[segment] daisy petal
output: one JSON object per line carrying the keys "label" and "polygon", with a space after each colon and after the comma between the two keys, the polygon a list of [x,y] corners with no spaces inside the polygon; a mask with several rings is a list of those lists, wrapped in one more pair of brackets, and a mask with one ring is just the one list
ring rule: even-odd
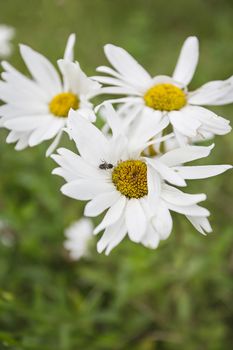
{"label": "daisy petal", "polygon": [[202,207],[195,204],[190,206],[181,206],[172,204],[167,202],[167,206],[169,209],[178,213],[185,214],[183,215],[195,216],[202,217],[200,216],[206,217],[210,215],[209,211],[205,208]]}
{"label": "daisy petal", "polygon": [[140,242],[141,239],[145,233],[146,229],[146,219],[145,214],[142,208],[138,199],[131,198],[127,203],[125,215],[126,225],[128,232],[129,237],[132,241],[136,242]]}
{"label": "daisy petal", "polygon": [[171,233],[173,224],[171,215],[165,203],[166,202],[161,201],[158,206],[156,215],[152,220],[152,224],[156,231],[158,232],[160,239],[164,240],[167,239],[170,234]]}
{"label": "daisy petal", "polygon": [[53,138],[63,127],[64,126],[64,122],[63,120],[58,118],[56,119],[52,117],[51,118],[48,122],[41,124],[41,126],[35,129],[32,133],[29,139],[29,145],[32,147],[36,145],[37,145],[43,141]]}
{"label": "daisy petal", "polygon": [[64,54],[64,59],[66,60],[73,61],[74,59],[74,47],[76,39],[76,36],[73,32],[68,38]]}
{"label": "daisy petal", "polygon": [[172,169],[166,165],[162,162],[156,159],[147,159],[147,163],[148,163],[161,175],[163,179],[171,183],[172,184],[179,186],[186,186],[186,183],[183,178]]}
{"label": "daisy petal", "polygon": [[20,138],[15,147],[16,150],[19,151],[24,149],[28,146],[28,142],[29,136],[27,133],[26,135],[24,135]]}
{"label": "daisy petal", "polygon": [[46,152],[46,157],[48,157],[54,152],[58,145],[60,141],[63,131],[64,130],[60,130],[51,144],[48,148]]}
{"label": "daisy petal", "polygon": [[197,134],[197,130],[201,125],[201,124],[198,120],[193,117],[190,117],[188,113],[186,115],[186,110],[184,109],[185,110],[175,111],[169,112],[169,118],[173,127],[179,131],[182,134],[189,137],[195,137]]}
{"label": "daisy petal", "polygon": [[153,228],[151,225],[150,225],[141,241],[141,242],[145,247],[153,249],[157,248],[159,244],[160,240],[160,238],[158,234]]}
{"label": "daisy petal", "polygon": [[94,233],[94,234],[98,234],[99,232],[103,230],[107,227],[110,226],[116,222],[121,216],[126,204],[126,197],[122,196],[120,196],[120,197],[110,208],[107,212],[104,218],[100,224],[95,228]]}
{"label": "daisy petal", "polygon": [[100,214],[115,203],[119,198],[120,197],[120,193],[116,191],[112,191],[112,192],[101,194],[96,197],[86,205],[84,212],[84,214],[85,216],[94,217]]}
{"label": "daisy petal", "polygon": [[90,162],[95,166],[100,164],[104,160],[109,161],[105,158],[108,153],[108,141],[98,128],[85,119],[76,112],[71,110],[69,114],[68,121],[67,123],[70,134],[74,140],[79,151],[82,157]]}
{"label": "daisy petal", "polygon": [[206,235],[206,231],[208,233],[212,232],[212,229],[208,219],[204,217],[200,217],[186,216],[187,218],[197,230],[198,231],[204,235]]}
{"label": "daisy petal", "polygon": [[[229,94],[232,93],[233,87],[233,77],[229,78],[229,79],[221,81],[213,81],[203,85],[203,86],[189,94],[188,100],[190,104],[199,105],[221,105],[229,103]],[[225,101],[224,101],[226,97],[227,97],[226,103]]]}
{"label": "daisy petal", "polygon": [[160,157],[160,161],[170,167],[178,165],[198,159],[200,159],[209,155],[215,144],[211,144],[213,145],[207,147],[203,146],[185,146],[178,149],[175,149],[166,153]]}
{"label": "daisy petal", "polygon": [[204,194],[196,194],[194,195],[185,193],[171,186],[164,184],[163,186],[163,190],[161,194],[162,198],[167,202],[177,205],[182,206],[189,206],[197,203],[206,199],[206,195]]}
{"label": "daisy petal", "polygon": [[91,178],[93,181],[93,178],[101,180],[105,180],[104,174],[99,172],[99,170],[94,167],[87,162],[78,155],[71,151],[67,149],[63,148],[60,148],[57,150],[58,154],[51,155],[51,158],[55,160],[60,166],[67,170],[69,170],[73,173],[76,178]]}
{"label": "daisy petal", "polygon": [[112,190],[112,185],[99,181],[94,181],[90,179],[80,179],[68,183],[62,186],[61,188],[61,192],[69,197],[80,200],[89,200],[102,193],[107,192],[111,192]]}
{"label": "daisy petal", "polygon": [[142,86],[148,85],[149,82],[150,84],[151,79],[150,75],[145,70],[131,55],[122,48],[109,44],[104,46],[105,53],[108,59],[114,68],[123,75],[126,79],[132,83],[140,84]]}
{"label": "daisy petal", "polygon": [[181,83],[185,86],[187,86],[190,82],[193,76],[198,62],[199,54],[199,46],[198,39],[195,37],[188,37],[185,41],[182,47],[180,55],[173,74],[173,79]]}
{"label": "daisy petal", "polygon": [[122,121],[119,116],[114,109],[110,103],[106,102],[105,103],[101,105],[100,110],[101,115],[103,116],[112,131],[113,137],[114,137],[118,136],[121,130],[122,126]]}
{"label": "daisy petal", "polygon": [[209,132],[213,132],[215,134],[219,135],[223,135],[231,131],[231,127],[228,120],[217,115],[213,112],[205,108],[198,106],[187,106],[189,107],[185,108],[185,112],[188,115],[193,119],[198,120],[201,124],[203,129]]}
{"label": "daisy petal", "polygon": [[31,74],[41,87],[46,91],[52,96],[62,91],[62,88],[60,78],[57,72],[51,63],[42,55],[25,45],[20,45],[20,51],[23,58]]}
{"label": "daisy petal", "polygon": [[232,169],[232,165],[212,165],[210,166],[191,166],[177,167],[175,168],[181,176],[185,179],[202,179],[212,177],[222,173],[228,170],[228,169]]}
{"label": "daisy petal", "polygon": [[118,245],[122,240],[125,236],[127,232],[126,228],[122,219],[121,219],[111,226],[107,227],[104,233],[101,238],[98,242],[97,247],[97,251],[100,253],[104,251],[106,248],[106,255],[108,255],[114,247]]}
{"label": "daisy petal", "polygon": [[4,127],[8,128],[8,129],[20,132],[22,132],[36,129],[37,128],[44,124],[49,123],[52,117],[49,115],[45,116],[32,116],[22,117],[12,118],[8,120],[4,123]]}

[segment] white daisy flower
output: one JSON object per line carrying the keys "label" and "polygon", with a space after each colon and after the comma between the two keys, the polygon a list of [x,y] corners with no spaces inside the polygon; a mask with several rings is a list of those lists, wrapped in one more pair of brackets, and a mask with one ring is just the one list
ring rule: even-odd
{"label": "white daisy flower", "polygon": [[97,70],[110,76],[95,76],[94,79],[109,86],[102,89],[99,93],[125,95],[125,97],[117,98],[110,100],[113,103],[123,103],[126,108],[138,106],[135,116],[143,110],[147,109],[151,112],[151,117],[161,118],[164,116],[168,116],[179,144],[189,143],[190,139],[199,135],[203,138],[210,133],[218,135],[222,135],[227,133],[232,129],[229,125],[229,121],[219,116],[202,106],[209,105],[223,105],[233,102],[233,76],[226,80],[209,82],[193,92],[188,91],[187,87],[191,80],[195,71],[198,62],[199,48],[197,37],[188,37],[184,43],[172,77],[163,75],[159,76],[151,77],[147,71],[128,53],[122,48],[109,44],[104,47],[106,56],[114,69],[104,66],[98,67]]}
{"label": "white daisy flower", "polygon": [[[184,214],[201,233],[210,232],[211,228],[207,218],[209,214],[207,209],[200,207],[197,203],[206,199],[205,194],[190,195],[178,190],[174,186],[186,186],[185,179],[194,179],[205,178],[219,174],[231,167],[227,165],[211,166],[182,166],[181,164],[197,159],[208,156],[213,147],[186,146],[172,151],[153,159],[141,156],[141,152],[144,147],[143,143],[144,135],[137,132],[137,128],[132,134],[130,142],[119,130],[120,126],[114,115],[110,113],[108,121],[112,129],[113,136],[107,138],[100,130],[83,118],[79,118],[71,111],[68,120],[68,132],[75,142],[80,156],[64,148],[57,149],[58,154],[51,157],[60,165],[52,173],[63,177],[67,183],[61,187],[62,193],[74,199],[89,201],[84,210],[85,216],[95,217],[107,210],[102,222],[95,228],[94,235],[104,230],[104,233],[97,246],[98,253],[106,250],[107,255],[127,234],[131,240],[151,248],[156,248],[161,240],[165,239],[170,235],[172,228],[172,221],[170,210]],[[137,139],[140,146],[133,149],[131,145],[135,144],[133,138]],[[156,133],[164,126],[158,123]]]}
{"label": "white daisy flower", "polygon": [[25,63],[33,78],[30,79],[20,73],[7,62],[2,62],[2,65],[5,70],[2,74],[3,81],[0,82],[0,97],[5,103],[0,109],[0,125],[5,127],[11,130],[7,138],[7,143],[17,142],[16,146],[16,150],[21,150],[28,146],[34,146],[44,141],[55,137],[54,141],[47,151],[47,156],[57,147],[64,127],[66,126],[68,113],[71,108],[91,121],[95,121],[95,115],[92,110],[92,104],[88,101],[98,90],[100,85],[87,77],[81,69],[78,62],[73,62],[73,49],[75,42],[75,35],[71,34],[68,40],[65,51],[64,59],[58,60],[58,65],[64,81],[61,81],[60,76],[51,63],[43,56],[29,47],[24,45],[20,45],[20,52]]}
{"label": "white daisy flower", "polygon": [[12,51],[12,45],[10,41],[12,40],[15,34],[15,32],[14,28],[7,25],[2,25],[4,24],[0,25],[0,56],[3,57],[7,57],[11,55]]}
{"label": "white daisy flower", "polygon": [[81,219],[77,221],[76,221],[69,226],[65,231],[65,233],[66,239],[64,243],[64,247],[69,251],[70,258],[73,260],[78,260],[83,257],[87,257],[89,254],[89,250],[90,242],[93,236],[93,225],[90,219],[84,218]]}

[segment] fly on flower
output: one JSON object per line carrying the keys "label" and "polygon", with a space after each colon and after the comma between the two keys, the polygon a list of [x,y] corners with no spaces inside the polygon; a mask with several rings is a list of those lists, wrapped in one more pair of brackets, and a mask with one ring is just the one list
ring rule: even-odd
{"label": "fly on flower", "polygon": [[67,43],[63,59],[58,60],[58,65],[64,81],[61,81],[59,74],[50,62],[43,56],[29,47],[24,45],[20,45],[20,49],[21,55],[33,79],[30,79],[20,73],[7,62],[1,62],[5,72],[1,73],[3,81],[0,82],[0,98],[5,104],[0,107],[0,126],[6,127],[10,132],[7,138],[7,143],[17,142],[16,149],[20,150],[30,146],[35,146],[46,140],[55,139],[47,151],[47,155],[51,154],[58,145],[63,129],[67,123],[67,117],[70,109],[76,110],[81,115],[93,122],[95,120],[95,116],[92,110],[92,105],[89,100],[93,97],[98,90],[100,85],[86,76],[84,72],[82,71],[78,62],[74,62],[73,51],[75,40],[75,35],[71,34]]}
{"label": "fly on flower", "polygon": [[[150,128],[144,129],[144,133],[136,124],[133,130],[122,132],[121,121],[114,110],[109,105],[105,112],[108,123],[112,130],[112,136],[106,136],[98,129],[81,116],[77,118],[76,112],[71,111],[68,120],[68,133],[75,142],[80,155],[76,154],[65,148],[58,149],[58,154],[51,156],[60,165],[52,173],[63,177],[67,183],[61,187],[62,193],[74,199],[88,201],[84,212],[85,216],[94,217],[106,211],[105,215],[101,223],[94,229],[94,234],[105,231],[98,243],[97,248],[98,252],[106,251],[106,255],[117,245],[121,242],[126,235],[133,241],[155,249],[161,240],[167,239],[172,229],[172,218],[169,210],[184,214],[200,233],[210,232],[211,228],[207,218],[209,214],[208,210],[197,204],[206,199],[205,194],[188,194],[178,190],[175,186],[186,187],[186,179],[197,179],[210,177],[221,173],[232,167],[227,165],[209,166],[184,166],[183,164],[209,155],[212,147],[187,146],[168,152],[161,156],[151,158],[143,156],[143,151],[153,137],[160,134],[164,126],[164,119],[157,123],[150,117]],[[114,165],[104,172],[100,167],[104,159],[107,164]]]}
{"label": "fly on flower", "polygon": [[104,66],[98,67],[96,70],[109,76],[95,76],[94,79],[108,86],[99,91],[104,94],[124,95],[122,97],[111,100],[112,103],[117,103],[124,104],[124,108],[134,109],[135,117],[143,111],[148,110],[152,118],[160,119],[167,115],[173,128],[177,140],[180,145],[192,143],[193,138],[207,139],[212,135],[224,135],[230,131],[229,121],[217,115],[203,106],[208,105],[223,105],[233,102],[233,76],[226,80],[222,81],[213,81],[205,84],[195,91],[188,91],[188,86],[194,74],[198,62],[199,50],[198,38],[194,37],[188,37],[184,43],[172,77],[163,75],[152,77],[149,74],[140,64],[122,48],[109,44],[104,47],[106,56],[114,69]]}

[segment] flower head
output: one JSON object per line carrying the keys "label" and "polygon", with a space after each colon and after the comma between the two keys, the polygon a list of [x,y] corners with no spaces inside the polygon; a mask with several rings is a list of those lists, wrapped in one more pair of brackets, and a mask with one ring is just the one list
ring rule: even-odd
{"label": "flower head", "polygon": [[67,118],[70,108],[77,111],[91,122],[95,120],[95,116],[92,110],[92,105],[89,100],[99,88],[99,84],[87,77],[81,69],[78,62],[73,62],[73,49],[75,41],[75,35],[71,34],[68,40],[63,59],[58,60],[58,65],[64,81],[61,81],[60,76],[51,63],[43,56],[25,45],[20,45],[20,51],[23,59],[27,67],[31,74],[32,78],[31,80],[17,71],[8,62],[2,62],[2,65],[5,70],[2,74],[3,81],[0,82],[0,97],[5,103],[0,109],[0,124],[10,130],[10,132],[7,138],[7,142],[17,142],[16,149],[20,150],[28,146],[34,146],[46,140],[55,138],[52,144],[47,151],[47,156],[54,150],[59,142],[63,129],[67,123]]}
{"label": "flower head", "polygon": [[[92,124],[83,118],[77,118],[75,113],[71,111],[68,120],[68,132],[75,142],[80,155],[63,148],[58,149],[58,154],[51,157],[60,165],[52,173],[62,176],[68,182],[60,188],[64,194],[74,199],[90,201],[86,205],[84,215],[94,217],[106,211],[105,215],[101,223],[95,228],[94,234],[105,231],[97,246],[99,252],[106,250],[107,255],[127,234],[133,242],[141,243],[148,247],[156,248],[161,240],[165,239],[169,236],[172,229],[172,221],[170,210],[184,214],[200,232],[210,232],[211,228],[207,219],[209,212],[197,204],[206,198],[205,194],[190,195],[179,190],[173,186],[186,186],[186,179],[206,178],[223,172],[230,167],[226,165],[218,166],[183,166],[184,163],[207,156],[213,147],[186,146],[172,151],[160,156],[152,158],[145,157],[142,152],[153,135],[149,127],[146,133],[139,133],[138,125],[129,133],[128,129],[124,132],[120,126],[120,122],[109,105],[104,113],[107,113],[113,136],[106,136]],[[161,131],[162,126],[161,122],[154,133]],[[135,141],[138,137],[137,148]]]}
{"label": "flower head", "polygon": [[100,72],[107,74],[107,76],[97,76],[92,78],[108,86],[100,90],[100,93],[109,94],[118,94],[126,97],[116,98],[110,102],[124,104],[126,108],[135,108],[135,119],[143,110],[148,110],[152,117],[161,118],[168,117],[178,143],[181,145],[192,143],[193,139],[199,137],[205,140],[207,134],[219,135],[223,135],[231,131],[228,121],[202,106],[209,105],[222,105],[233,102],[233,76],[226,80],[222,81],[213,81],[206,84],[194,91],[188,91],[188,86],[194,74],[198,62],[199,50],[198,38],[194,37],[188,37],[184,43],[172,77],[163,75],[153,77],[122,48],[109,44],[104,47],[106,56],[113,68],[102,66],[97,69]]}

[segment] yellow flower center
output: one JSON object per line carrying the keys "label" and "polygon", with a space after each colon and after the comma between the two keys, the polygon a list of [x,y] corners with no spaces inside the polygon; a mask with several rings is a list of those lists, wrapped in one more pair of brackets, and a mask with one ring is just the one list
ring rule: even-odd
{"label": "yellow flower center", "polygon": [[78,97],[74,94],[70,92],[65,92],[57,95],[53,97],[49,104],[49,108],[51,113],[58,117],[67,117],[69,112],[71,108],[75,110],[78,109],[79,105],[79,101]]}
{"label": "yellow flower center", "polygon": [[174,85],[166,83],[162,84],[159,84],[154,86],[148,90],[144,96],[144,98],[146,105],[156,110],[165,111],[169,111],[178,110],[180,109],[186,105],[186,96],[184,92],[178,87]]}
{"label": "yellow flower center", "polygon": [[117,166],[113,169],[112,176],[112,180],[117,190],[121,193],[128,198],[140,198],[148,194],[147,179],[147,167],[145,163],[139,160],[128,160],[119,162]]}

